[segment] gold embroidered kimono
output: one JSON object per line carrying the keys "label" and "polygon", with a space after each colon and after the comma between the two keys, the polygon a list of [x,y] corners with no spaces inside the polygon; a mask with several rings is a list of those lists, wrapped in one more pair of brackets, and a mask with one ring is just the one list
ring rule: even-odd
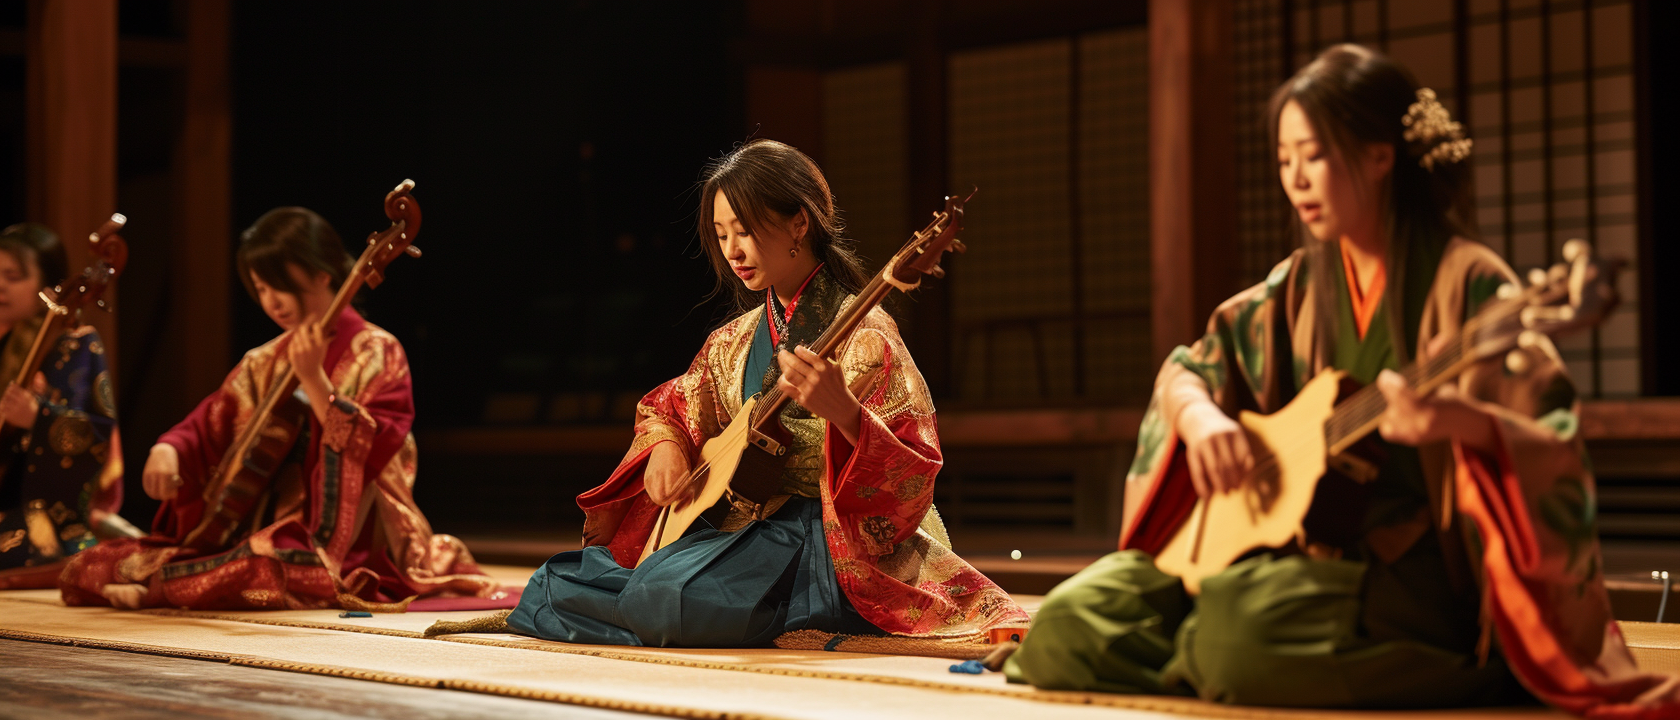
{"label": "gold embroidered kimono", "polygon": [[[786,424],[797,438],[783,488],[791,494],[809,493],[821,502],[822,528],[833,569],[847,600],[866,621],[889,633],[922,636],[971,635],[999,625],[1026,622],[1027,616],[1000,588],[952,552],[932,506],[934,479],[942,463],[933,406],[927,389],[889,315],[878,307],[868,315],[839,360],[864,409],[855,447],[835,428],[795,407]],[[703,444],[720,433],[741,409],[748,357],[766,310],[760,306],[725,325],[708,338],[686,373],[653,390],[639,404],[635,438],[622,464],[606,483],[578,498],[586,514],[585,544],[606,546],[621,567],[633,567],[660,511],[646,496],[641,477],[652,445],[672,442],[694,463]],[[832,318],[846,298],[819,272],[807,299],[800,302],[783,345],[809,342]]]}
{"label": "gold embroidered kimono", "polygon": [[345,308],[323,361],[337,398],[323,427],[312,414],[289,455],[225,546],[202,552],[183,545],[184,539],[211,516],[235,507],[215,470],[269,388],[286,376],[289,333],[250,351],[216,391],[159,441],[177,448],[183,484],[176,496],[162,505],[149,537],[102,544],[77,556],[59,579],[64,599],[70,605],[109,605],[101,590],[110,583],[136,583],[147,587],[141,605],[209,609],[282,609],[384,606],[393,609],[418,596],[453,595],[488,597],[500,591],[497,582],[480,572],[463,544],[453,536],[435,534],[411,496],[416,470],[416,446],[409,430],[414,413],[407,356],[395,337]]}

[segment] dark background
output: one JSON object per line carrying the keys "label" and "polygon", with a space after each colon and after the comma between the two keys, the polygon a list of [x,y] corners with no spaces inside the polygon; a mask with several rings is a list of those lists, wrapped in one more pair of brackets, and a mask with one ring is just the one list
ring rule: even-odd
{"label": "dark background", "polygon": [[[392,264],[387,284],[363,294],[367,315],[402,339],[412,358],[420,427],[476,422],[488,394],[501,390],[554,391],[651,386],[682,371],[716,314],[710,305],[695,306],[712,286],[692,230],[695,180],[702,165],[741,138],[738,95],[718,40],[727,35],[726,9],[716,2],[667,3],[656,13],[639,3],[577,1],[488,7],[475,3],[322,3],[305,13],[292,3],[236,3],[234,28],[235,222],[245,224],[277,205],[306,205],[334,222],[354,255],[368,232],[385,227],[381,196],[403,178],[414,178],[425,221],[417,241],[425,257]],[[239,302],[234,347],[252,348],[276,332],[254,303]]]}
{"label": "dark background", "polygon": [[[696,179],[705,163],[746,138],[739,72],[730,57],[737,5],[726,2],[637,3],[572,0],[540,3],[370,2],[234,3],[231,40],[233,97],[233,222],[227,242],[269,208],[301,204],[328,218],[355,256],[368,234],[386,226],[382,197],[402,179],[413,178],[425,220],[416,244],[425,256],[392,263],[383,286],[361,293],[360,309],[403,341],[413,369],[418,430],[481,423],[491,396],[509,392],[539,397],[582,392],[597,400],[572,413],[570,421],[606,421],[631,387],[643,392],[684,370],[707,332],[725,318],[725,307],[707,299],[715,281],[693,233]],[[179,407],[155,413],[156,385],[171,383],[170,344],[192,340],[166,332],[171,285],[187,282],[229,282],[235,309],[230,369],[242,353],[279,333],[234,277],[174,278],[161,248],[171,241],[169,174],[181,120],[179,72],[124,63],[119,72],[119,205],[132,219],[124,233],[134,253],[120,289],[124,312],[118,388],[129,479],[124,514],[143,525],[156,509],[137,481],[152,440],[179,419]],[[0,55],[0,106],[18,110],[0,113],[0,220],[21,219],[25,207],[24,58]],[[168,0],[123,0],[119,32],[124,39],[183,37],[184,9]],[[0,30],[26,28],[24,1],[0,1]]]}

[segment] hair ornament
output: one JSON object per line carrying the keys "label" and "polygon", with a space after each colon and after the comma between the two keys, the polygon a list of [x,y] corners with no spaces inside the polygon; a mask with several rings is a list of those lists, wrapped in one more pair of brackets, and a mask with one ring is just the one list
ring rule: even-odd
{"label": "hair ornament", "polygon": [[1449,112],[1438,100],[1435,91],[1426,87],[1417,90],[1416,94],[1418,101],[1410,105],[1401,123],[1406,127],[1402,137],[1413,145],[1413,154],[1419,156],[1419,166],[1432,171],[1437,163],[1444,164],[1459,162],[1470,156],[1473,140],[1464,136],[1462,124],[1451,119]]}

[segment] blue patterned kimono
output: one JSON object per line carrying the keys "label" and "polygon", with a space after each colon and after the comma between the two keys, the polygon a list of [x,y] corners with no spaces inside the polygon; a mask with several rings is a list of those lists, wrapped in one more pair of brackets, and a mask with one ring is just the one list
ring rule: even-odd
{"label": "blue patterned kimono", "polygon": [[[0,484],[0,588],[37,584],[22,581],[30,569],[48,567],[95,543],[95,515],[115,514],[122,501],[122,457],[116,441],[116,413],[112,385],[100,337],[93,328],[85,326],[62,334],[40,366],[47,388],[32,427],[26,429],[13,444],[3,449],[7,460]],[[14,376],[39,327],[38,319],[16,328],[0,340],[0,371],[7,380]]]}

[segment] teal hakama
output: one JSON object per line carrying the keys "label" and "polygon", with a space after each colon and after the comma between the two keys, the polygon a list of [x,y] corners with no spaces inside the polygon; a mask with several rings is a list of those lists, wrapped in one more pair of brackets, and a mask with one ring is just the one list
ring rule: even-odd
{"label": "teal hakama", "polygon": [[[670,647],[764,647],[783,633],[806,629],[845,634],[882,634],[881,630],[858,614],[839,585],[822,527],[822,504],[814,498],[794,495],[767,519],[754,521],[735,532],[722,532],[700,521],[695,530],[633,568],[620,567],[607,547],[598,545],[554,556],[532,576],[517,608],[506,621],[517,632],[546,639],[578,643]],[[748,379],[767,377],[775,354],[767,321],[760,323],[746,362]],[[743,398],[756,394],[764,384],[743,381]]]}

